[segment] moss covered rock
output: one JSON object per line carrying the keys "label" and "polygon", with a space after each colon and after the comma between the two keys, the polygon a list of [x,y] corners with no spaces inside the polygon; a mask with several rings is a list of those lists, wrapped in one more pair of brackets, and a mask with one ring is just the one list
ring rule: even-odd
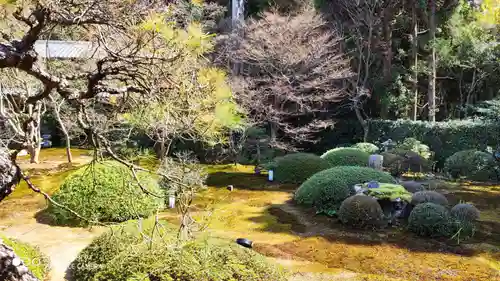
{"label": "moss covered rock", "polygon": [[368,189],[364,194],[374,197],[379,200],[385,200],[394,201],[398,199],[398,198],[409,203],[411,202],[412,194],[409,192],[401,185],[389,183],[380,183],[378,188],[374,188]]}
{"label": "moss covered rock", "polygon": [[360,183],[366,182],[374,180],[380,182],[395,183],[394,178],[387,173],[366,167],[350,166],[339,166],[322,171],[312,176],[299,187],[295,193],[294,200],[299,204],[310,206],[314,206],[319,212],[324,212],[331,215],[335,214],[341,204],[345,199],[354,194],[354,185]]}
{"label": "moss covered rock", "polygon": [[[148,217],[161,206],[163,201],[161,199],[145,193],[134,178],[130,170],[120,163],[112,161],[106,161],[100,163],[90,164],[79,169],[66,178],[58,191],[53,195],[53,199],[57,202],[69,208],[84,217],[92,221],[109,222],[120,222],[139,217]],[[52,205],[51,204],[47,210],[56,223],[63,224],[88,224],[88,221],[82,221],[66,210]],[[137,174],[142,186],[150,192],[158,194],[163,194],[156,180],[152,178],[149,174],[138,172]]]}

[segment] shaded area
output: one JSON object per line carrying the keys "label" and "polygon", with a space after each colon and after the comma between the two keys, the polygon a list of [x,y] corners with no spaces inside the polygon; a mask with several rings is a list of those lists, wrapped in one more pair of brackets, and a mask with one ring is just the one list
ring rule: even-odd
{"label": "shaded area", "polygon": [[[214,214],[217,224],[211,225],[211,229],[223,231],[225,236],[230,237],[243,234],[255,242],[254,249],[263,254],[274,258],[323,264],[327,268],[340,268],[366,274],[375,274],[377,278],[372,280],[389,280],[389,278],[401,278],[405,280],[447,280],[451,281],[494,280],[498,275],[498,263],[494,261],[500,259],[495,233],[485,234],[477,233],[476,238],[463,242],[459,245],[448,239],[427,239],[416,236],[401,227],[388,228],[376,231],[351,229],[342,225],[334,218],[316,214],[315,209],[297,206],[290,200],[291,194],[278,200],[272,197],[271,192],[238,190],[232,192],[221,190],[219,194],[225,194],[229,199],[223,203],[225,210],[224,215]],[[489,186],[486,194],[479,192],[470,197],[466,196],[468,187],[456,186],[444,192],[453,205],[460,200],[473,201],[484,213],[491,212],[498,222],[498,212],[496,200],[497,192],[488,193]],[[237,176],[238,182],[251,181],[257,184],[252,175],[243,173]],[[497,228],[495,220],[480,221],[482,230],[488,223],[490,228]],[[219,177],[218,185],[222,187],[228,184],[224,179],[235,179],[231,176]],[[262,187],[248,187],[253,190],[266,190]],[[262,207],[259,209],[250,209],[249,205]]]}
{"label": "shaded area", "polygon": [[219,172],[209,173],[206,183],[209,186],[221,188],[225,188],[229,185],[233,185],[235,189],[256,190],[263,190],[270,191],[274,190],[279,191],[291,191],[296,189],[298,185],[290,184],[282,184],[275,182],[269,182],[267,179],[267,175],[255,175],[250,173],[240,172],[228,172],[223,171]]}

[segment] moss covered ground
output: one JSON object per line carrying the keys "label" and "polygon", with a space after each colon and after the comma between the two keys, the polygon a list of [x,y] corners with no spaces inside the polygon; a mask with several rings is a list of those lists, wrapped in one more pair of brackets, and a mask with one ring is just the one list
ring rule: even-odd
{"label": "moss covered ground", "polygon": [[[296,186],[269,183],[265,175],[258,176],[253,174],[253,167],[237,165],[207,166],[209,188],[197,196],[193,208],[195,217],[208,226],[207,231],[212,236],[229,239],[244,237],[254,241],[254,249],[298,273],[290,281],[339,280],[397,280],[488,281],[500,279],[500,185],[482,185],[466,183],[447,185],[436,185],[446,196],[451,203],[468,202],[475,204],[481,212],[480,230],[472,240],[463,242],[458,245],[454,241],[417,238],[398,228],[376,231],[353,231],[342,226],[333,219],[315,214],[314,210],[301,208],[290,202]],[[0,223],[5,224],[6,216],[19,211],[30,218],[46,203],[42,196],[34,194],[21,186],[9,199],[0,203]],[[60,168],[33,174],[33,181],[50,193],[56,190],[68,172],[65,168]],[[161,215],[173,224],[178,224],[177,214],[172,210]],[[59,229],[47,226],[47,231],[54,229],[53,240],[46,243],[57,243]],[[9,220],[10,224],[24,224],[22,217],[17,216],[15,221]],[[234,185],[233,192],[226,189],[227,185]],[[44,159],[42,150],[42,162],[53,158]],[[62,156],[54,153],[58,160]]]}

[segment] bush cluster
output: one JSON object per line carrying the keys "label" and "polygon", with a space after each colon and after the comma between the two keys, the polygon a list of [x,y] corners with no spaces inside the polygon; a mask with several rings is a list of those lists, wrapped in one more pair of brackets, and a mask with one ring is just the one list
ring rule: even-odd
{"label": "bush cluster", "polygon": [[[93,163],[79,169],[68,176],[62,184],[59,190],[53,195],[53,199],[57,202],[69,208],[84,217],[93,221],[110,222],[120,222],[139,217],[148,217],[162,205],[162,200],[145,193],[134,178],[130,170],[120,163],[113,161],[106,161],[99,163]],[[89,222],[80,220],[71,213],[64,209],[50,205],[47,211],[57,224],[86,224]],[[149,191],[157,194],[162,194],[157,181],[148,174],[140,172],[136,172],[141,184],[141,185]]]}
{"label": "bush cluster", "polygon": [[339,220],[343,223],[351,226],[363,228],[371,227],[372,228],[376,228],[381,227],[385,225],[384,216],[382,209],[380,205],[377,200],[370,196],[364,195],[354,195],[344,200],[340,206],[338,213]]}
{"label": "bush cluster", "polygon": [[[430,150],[435,153],[434,160],[444,164],[445,159],[459,151],[475,148],[479,150],[484,150],[489,146],[496,147],[500,133],[500,123],[493,120],[471,119],[469,120],[455,120],[443,122],[437,122],[433,123],[425,121],[397,120],[369,120],[369,130],[368,141],[375,143],[379,141],[384,141],[389,138],[396,142],[400,142],[407,138],[414,138],[429,146]],[[355,141],[361,141],[363,138],[363,131],[357,120],[342,120],[337,123],[334,130],[326,131],[321,133],[322,140],[315,148],[315,152],[319,153],[337,144]]]}
{"label": "bush cluster", "polygon": [[398,149],[415,152],[416,153],[420,156],[425,159],[430,159],[431,155],[431,152],[429,146],[414,138],[407,138],[397,144],[396,148]]}
{"label": "bush cluster", "polygon": [[294,198],[297,203],[309,206],[313,206],[320,212],[332,215],[336,213],[340,205],[345,199],[354,194],[354,185],[357,184],[374,180],[380,182],[395,183],[395,179],[387,173],[367,167],[349,166],[338,166],[320,172],[312,176],[299,187],[296,192]]}
{"label": "bush cluster", "polygon": [[321,157],[322,158],[329,162],[330,166],[334,167],[337,166],[368,166],[368,162],[370,154],[364,151],[354,148],[336,148],[328,151],[324,153]]}
{"label": "bush cluster", "polygon": [[279,182],[284,183],[288,183],[301,184],[311,176],[330,167],[329,163],[325,160],[316,155],[307,153],[295,153],[291,154],[288,154],[284,156],[275,158],[272,163],[265,168],[272,168],[274,172],[274,179]]}
{"label": "bush cluster", "polygon": [[[242,247],[232,242],[216,239],[201,239],[182,244],[175,243],[175,230],[161,227],[156,229],[152,241],[145,240],[138,230],[136,222],[126,223],[123,229],[113,229],[100,236],[79,254],[77,258],[70,266],[71,276],[77,281],[96,281],[113,280],[117,281],[138,280],[185,280],[218,281],[246,280],[251,281],[269,280],[286,281],[286,275],[281,268],[270,263],[260,254]],[[153,232],[154,220],[149,220],[143,227],[143,232],[151,236]]]}
{"label": "bush cluster", "polygon": [[435,161],[443,161],[458,151],[474,148],[484,150],[488,146],[497,146],[497,136],[500,135],[500,124],[494,121],[477,119],[479,120],[456,120],[444,122],[437,122],[433,123],[424,121],[396,120],[373,120],[369,122],[370,129],[369,140],[375,140],[391,138],[394,141],[401,141],[407,138],[414,138],[428,145],[430,149],[435,152]]}
{"label": "bush cluster", "polygon": [[471,180],[480,181],[498,180],[497,168],[498,164],[492,154],[476,150],[463,150],[455,153],[445,160],[444,171],[454,178],[464,177]]}

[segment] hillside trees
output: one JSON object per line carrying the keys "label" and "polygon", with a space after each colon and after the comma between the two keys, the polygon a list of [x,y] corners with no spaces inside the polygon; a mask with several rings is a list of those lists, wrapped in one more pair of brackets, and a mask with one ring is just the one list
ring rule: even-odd
{"label": "hillside trees", "polygon": [[[390,0],[366,0],[362,1],[324,1],[321,11],[334,22],[341,24],[345,33],[346,49],[353,58],[353,70],[370,73],[365,88],[371,92],[371,100],[363,107],[371,118],[402,118],[438,120],[467,117],[466,108],[479,102],[491,99],[499,95],[499,83],[494,77],[498,77],[498,51],[498,39],[494,37],[498,30],[498,23],[495,23],[494,14],[495,4],[491,1],[483,1],[478,7],[467,1],[408,1],[404,3],[395,4]],[[391,81],[387,82],[388,77],[387,64],[391,58]],[[367,49],[373,61],[366,69]],[[393,26],[391,39],[387,31],[388,23]],[[392,7],[393,13],[387,13],[387,7]],[[364,49],[364,53],[359,52],[360,46]]]}
{"label": "hillside trees", "polygon": [[294,16],[285,16],[274,13],[263,13],[261,20],[251,19],[243,26],[241,31],[232,33],[222,44],[223,48],[218,52],[219,63],[229,65],[231,61],[242,64],[242,70],[232,79],[238,103],[245,108],[253,119],[269,128],[272,146],[291,150],[297,143],[314,141],[314,133],[334,125],[331,119],[334,112],[328,110],[330,106],[346,100],[349,96],[347,89],[347,80],[353,76],[349,67],[349,61],[344,54],[341,47],[341,37],[334,27],[327,24],[322,17],[311,10],[306,10]]}

